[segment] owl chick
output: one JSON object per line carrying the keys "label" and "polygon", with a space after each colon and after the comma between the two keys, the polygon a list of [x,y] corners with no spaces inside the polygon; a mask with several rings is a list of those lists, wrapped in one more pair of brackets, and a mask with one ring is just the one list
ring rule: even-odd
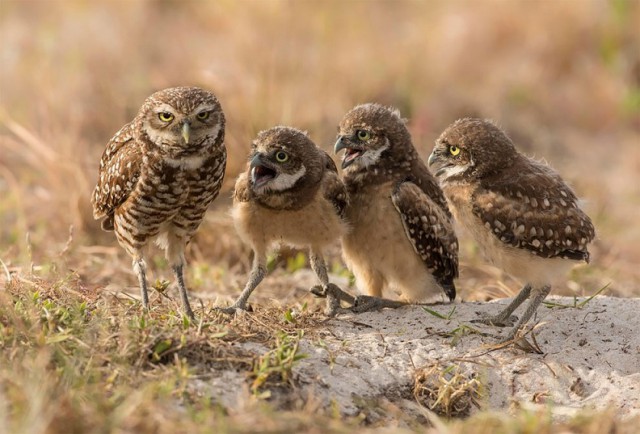
{"label": "owl chick", "polygon": [[523,315],[511,330],[505,341],[512,340],[520,328],[527,323],[551,289],[550,283],[578,261],[590,261],[587,245],[595,236],[594,228],[588,216],[578,207],[576,195],[554,170],[542,163],[520,154],[505,133],[489,121],[465,118],[457,121],[446,129],[437,140],[428,164],[437,177],[458,221],[465,227],[478,243],[489,261],[526,284],[509,306],[497,315],[481,321],[493,325],[507,325],[514,310],[531,296],[531,300]]}
{"label": "owl chick", "polygon": [[183,275],[185,247],[198,228],[209,205],[217,196],[223,180],[226,162],[226,150],[224,145],[225,119],[220,103],[212,93],[196,87],[175,87],[156,92],[146,99],[133,121],[121,128],[109,142],[100,162],[99,178],[92,197],[94,218],[102,219],[102,229],[113,230],[119,243],[133,257],[133,267],[139,281],[144,309],[148,309],[148,296],[143,248],[153,239],[163,249],[176,277],[184,311],[190,318],[194,318],[187,296]]}
{"label": "owl chick", "polygon": [[350,296],[329,282],[323,254],[324,249],[346,232],[347,228],[342,217],[347,198],[343,184],[339,180],[336,166],[330,157],[313,143],[306,134],[294,128],[279,126],[259,133],[253,144],[248,170],[240,175],[236,181],[232,214],[237,231],[243,240],[252,247],[254,253],[253,264],[249,279],[242,293],[232,306],[222,310],[227,313],[246,309],[247,300],[252,292],[267,274],[266,262],[268,249],[274,244],[281,243],[310,250],[310,263],[321,284],[321,290],[313,288],[315,294],[327,298],[327,315],[334,315],[339,309],[340,300],[353,301]]}
{"label": "owl chick", "polygon": [[347,113],[340,123],[335,152],[346,150],[342,161],[343,179],[349,199],[346,211],[347,220],[353,228],[342,237],[343,257],[355,276],[359,287],[370,295],[357,297],[353,311],[359,312],[386,307],[396,307],[405,303],[380,298],[385,288],[396,289],[407,302],[420,302],[443,291],[451,301],[456,297],[454,281],[458,274],[457,241],[446,201],[436,182],[414,148],[409,132],[398,111],[375,104],[364,104],[356,107]]}

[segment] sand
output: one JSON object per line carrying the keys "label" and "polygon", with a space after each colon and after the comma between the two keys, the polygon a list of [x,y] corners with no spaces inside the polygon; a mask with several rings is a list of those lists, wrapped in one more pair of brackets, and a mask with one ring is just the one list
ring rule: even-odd
{"label": "sand", "polygon": [[[471,406],[471,412],[489,409],[508,411],[518,406],[543,406],[550,409],[556,418],[567,417],[582,409],[598,409],[613,408],[622,418],[640,414],[640,298],[627,299],[598,296],[581,308],[552,308],[544,305],[538,310],[535,337],[540,353],[513,347],[495,349],[496,338],[475,333],[461,333],[467,325],[482,333],[500,334],[507,330],[469,323],[483,312],[495,313],[509,300],[499,300],[488,303],[461,303],[437,305],[428,307],[446,316],[455,308],[449,319],[442,319],[427,312],[420,305],[357,315],[347,314],[328,321],[325,327],[311,338],[304,337],[299,349],[308,356],[293,369],[299,395],[309,397],[324,407],[338,409],[343,415],[357,415],[371,402],[387,401],[407,412],[421,413],[412,394],[415,373],[435,365],[436,373],[453,366],[470,379],[477,379],[482,386],[476,399],[478,406]],[[209,390],[223,405],[235,405],[246,390],[246,378],[234,372],[224,372],[212,382],[202,386]],[[573,306],[575,299],[568,297],[549,297],[548,302]],[[248,350],[260,353],[266,350],[253,344]]]}

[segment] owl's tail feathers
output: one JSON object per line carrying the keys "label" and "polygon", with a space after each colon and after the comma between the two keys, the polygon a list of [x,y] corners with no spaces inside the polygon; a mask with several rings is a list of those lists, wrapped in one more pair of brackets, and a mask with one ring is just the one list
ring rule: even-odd
{"label": "owl's tail feathers", "polygon": [[454,301],[456,296],[456,288],[452,278],[451,278],[446,281],[443,281],[439,282],[444,292],[449,299],[449,301]]}

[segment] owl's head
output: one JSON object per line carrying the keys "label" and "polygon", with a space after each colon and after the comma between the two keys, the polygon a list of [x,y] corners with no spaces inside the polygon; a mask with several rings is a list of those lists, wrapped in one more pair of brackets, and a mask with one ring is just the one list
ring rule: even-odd
{"label": "owl's head", "polygon": [[306,133],[292,127],[277,126],[259,133],[252,144],[252,152],[250,156],[249,170],[250,185],[253,192],[257,197],[276,196],[303,191],[311,188],[315,189],[321,178],[323,169],[322,151],[313,143]]}
{"label": "owl's head", "polygon": [[391,109],[375,103],[369,103],[356,106],[344,116],[338,127],[338,135],[334,149],[335,153],[345,150],[342,162],[342,166],[346,174],[359,173],[376,170],[380,166],[386,163],[385,159],[391,155],[396,160],[414,157],[415,151],[411,143],[410,135],[398,110]]}
{"label": "owl's head", "polygon": [[161,90],[149,96],[138,113],[137,120],[140,124],[140,131],[148,137],[149,141],[163,152],[173,157],[184,157],[199,154],[213,146],[223,146],[225,119],[219,100],[210,92],[196,87],[177,87]]}
{"label": "owl's head", "polygon": [[447,127],[437,140],[428,161],[429,167],[433,173],[441,182],[456,181],[482,178],[498,172],[512,163],[513,159],[519,155],[510,139],[503,131],[490,121],[472,118],[464,118],[457,121]]}

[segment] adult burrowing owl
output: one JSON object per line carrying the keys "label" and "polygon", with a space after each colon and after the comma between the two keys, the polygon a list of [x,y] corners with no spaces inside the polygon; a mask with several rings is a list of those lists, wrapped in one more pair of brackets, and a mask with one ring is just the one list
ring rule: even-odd
{"label": "adult burrowing owl", "polygon": [[283,243],[297,247],[310,249],[310,262],[322,285],[321,290],[314,288],[314,294],[328,297],[327,313],[332,316],[339,308],[340,299],[352,302],[352,298],[329,282],[323,255],[323,249],[347,231],[342,216],[347,199],[344,187],[338,177],[335,165],[329,156],[314,144],[306,134],[294,128],[278,126],[259,133],[253,144],[248,169],[238,177],[235,188],[232,214],[237,231],[243,240],[252,247],[254,252],[253,265],[248,282],[236,302],[230,307],[222,310],[230,314],[238,309],[245,309],[248,298],[267,273],[266,264],[268,248],[274,243]]}
{"label": "adult burrowing owl", "polygon": [[212,93],[195,87],[177,87],[159,91],[148,97],[133,120],[118,131],[108,144],[100,162],[99,179],[92,198],[95,219],[103,218],[102,229],[114,230],[119,244],[133,257],[133,267],[138,277],[144,307],[148,309],[148,299],[143,248],[152,238],[163,249],[176,277],[185,313],[193,319],[183,278],[184,254],[185,245],[195,233],[209,205],[217,196],[223,180],[226,162],[226,150],[224,146],[225,120],[221,105]]}
{"label": "adult burrowing owl", "polygon": [[343,178],[349,198],[346,215],[352,229],[342,237],[344,259],[356,277],[359,287],[367,292],[370,297],[358,297],[354,308],[356,312],[384,307],[394,307],[405,303],[380,299],[386,286],[399,291],[404,299],[411,302],[423,301],[443,290],[451,301],[456,297],[454,278],[458,276],[457,241],[445,198],[415,149],[404,121],[397,110],[391,110],[377,104],[358,105],[347,113],[339,125],[338,139],[334,151],[346,150],[342,163]]}
{"label": "adult burrowing owl", "polygon": [[477,241],[489,260],[509,274],[523,281],[525,286],[509,306],[496,316],[481,321],[497,325],[505,325],[516,308],[531,295],[533,296],[524,314],[512,329],[505,340],[511,340],[521,326],[527,322],[550,291],[550,284],[555,277],[563,273],[577,261],[589,261],[587,245],[595,236],[594,228],[588,216],[578,208],[576,196],[558,174],[546,165],[518,153],[510,139],[497,127],[489,121],[468,118],[459,120],[447,128],[438,139],[429,160],[430,167],[436,175],[457,219]]}

